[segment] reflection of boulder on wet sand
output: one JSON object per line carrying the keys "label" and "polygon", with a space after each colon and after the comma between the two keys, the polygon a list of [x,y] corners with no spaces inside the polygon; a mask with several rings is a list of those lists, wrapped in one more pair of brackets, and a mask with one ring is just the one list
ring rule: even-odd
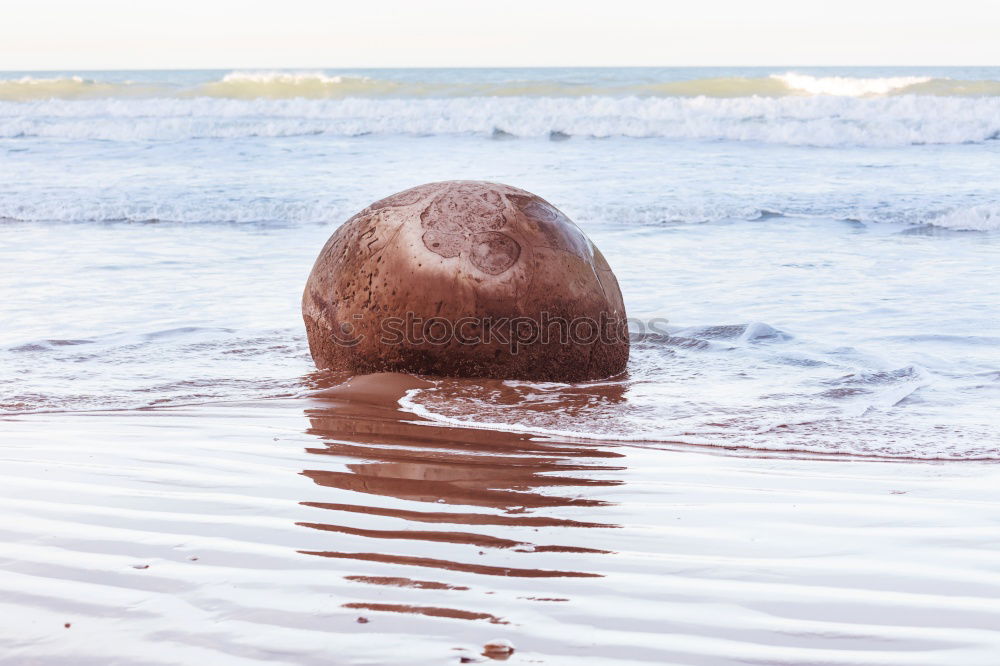
{"label": "reflection of boulder on wet sand", "polygon": [[486,506],[508,510],[524,507],[565,506],[602,506],[603,500],[588,498],[581,493],[537,492],[542,489],[618,486],[619,480],[573,476],[572,472],[621,469],[600,461],[621,458],[621,454],[586,445],[546,443],[526,434],[515,434],[483,429],[438,426],[399,411],[395,399],[409,389],[426,387],[427,382],[411,376],[386,373],[357,378],[320,394],[331,400],[326,407],[309,410],[310,433],[324,440],[324,448],[308,448],[309,452],[346,458],[345,471],[307,470],[302,473],[321,485],[415,501]]}
{"label": "reflection of boulder on wet sand", "polygon": [[[604,501],[573,496],[543,494],[529,491],[536,488],[549,488],[563,486],[601,486],[618,485],[615,481],[577,479],[543,475],[557,469],[549,462],[541,462],[538,468],[527,467],[523,459],[504,468],[502,458],[481,464],[442,460],[436,454],[432,462],[395,462],[352,464],[347,466],[350,472],[335,472],[307,470],[302,473],[321,485],[424,502],[444,501],[450,504],[461,504],[502,508],[553,506],[599,506]],[[355,447],[343,447],[332,443],[324,454],[354,457],[362,453]]]}
{"label": "reflection of boulder on wet sand", "polygon": [[[613,477],[622,454],[590,445],[541,441],[531,436],[480,429],[440,426],[400,411],[395,400],[407,390],[427,383],[404,375],[377,375],[352,379],[349,385],[327,390],[307,413],[312,428],[307,431],[323,444],[306,450],[316,455],[316,468],[303,471],[317,486],[304,505],[329,511],[329,519],[298,524],[330,535],[330,549],[302,551],[309,554],[358,563],[347,579],[382,587],[425,590],[425,594],[469,595],[484,585],[495,585],[497,579],[555,579],[600,577],[587,571],[587,559],[613,551],[606,539],[596,542],[585,533],[617,526],[600,520],[601,507],[612,506],[600,497],[602,490],[622,483]],[[351,601],[350,607],[501,621],[482,609],[461,610],[432,605],[387,604],[381,602]],[[422,580],[419,571],[436,570],[441,580]]]}

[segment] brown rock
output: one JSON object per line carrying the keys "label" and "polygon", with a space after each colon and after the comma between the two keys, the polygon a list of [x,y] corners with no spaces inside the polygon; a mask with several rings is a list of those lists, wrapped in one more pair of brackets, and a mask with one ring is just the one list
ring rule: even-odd
{"label": "brown rock", "polygon": [[500,638],[487,642],[483,647],[483,654],[488,655],[508,655],[513,653],[515,648],[509,640]]}
{"label": "brown rock", "polygon": [[417,186],[374,203],[348,220],[332,235],[320,253],[307,282],[303,298],[303,315],[315,365],[355,373],[387,372],[560,381],[579,381],[610,376],[624,371],[629,349],[625,312],[618,282],[599,250],[563,213],[541,198],[514,187],[477,181],[450,181]]}

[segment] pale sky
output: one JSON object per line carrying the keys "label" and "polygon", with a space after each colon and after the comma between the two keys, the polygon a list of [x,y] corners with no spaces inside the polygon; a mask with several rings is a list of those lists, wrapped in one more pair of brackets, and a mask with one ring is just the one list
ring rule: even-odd
{"label": "pale sky", "polygon": [[952,0],[948,2],[849,0],[826,2],[811,0],[688,0],[683,2],[627,0],[583,1],[509,0],[490,3],[479,0],[358,0],[354,2],[290,0],[265,3],[225,0],[37,0],[6,3],[0,24],[0,70],[191,68],[296,68],[464,66],[779,65],[1000,65],[1000,0]]}

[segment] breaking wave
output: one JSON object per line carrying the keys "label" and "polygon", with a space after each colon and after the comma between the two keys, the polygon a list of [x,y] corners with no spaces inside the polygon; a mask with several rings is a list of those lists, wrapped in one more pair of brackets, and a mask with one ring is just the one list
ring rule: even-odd
{"label": "breaking wave", "polygon": [[12,79],[0,79],[0,101],[26,102],[50,99],[90,99],[145,96],[161,94],[166,91],[163,87],[131,82],[114,83],[78,76],[34,78],[28,75]]}
{"label": "breaking wave", "polygon": [[772,79],[779,81],[790,91],[814,95],[826,95],[858,97],[904,93],[913,86],[931,81],[931,77],[880,77],[870,78],[848,77],[818,77],[790,72],[782,75],[770,75]]}
{"label": "breaking wave", "polygon": [[1000,230],[1000,205],[985,204],[962,208],[958,208],[928,219],[927,223],[938,227],[961,231],[991,231]]}
{"label": "breaking wave", "polygon": [[804,96],[869,97],[911,95],[971,97],[1000,95],[1000,80],[969,80],[924,76],[855,77],[849,76],[818,76],[794,72],[752,77],[740,76],[722,76],[662,81],[582,83],[578,81],[537,79],[485,81],[423,80],[380,78],[345,72],[333,74],[320,71],[234,71],[212,80],[187,84],[104,80],[75,76],[20,76],[0,80],[0,100],[11,101],[132,97],[136,96],[189,98],[202,96],[229,99],[341,99],[349,97],[375,98],[468,97],[576,97],[587,96],[628,97],[717,97],[726,98]]}
{"label": "breaking wave", "polygon": [[432,135],[469,134],[487,137],[571,138],[576,137],[621,137],[740,141],[813,146],[878,146],[977,143],[1000,139],[1000,97],[973,98],[908,96],[867,98],[830,96],[713,98],[588,96],[587,97],[519,97],[434,98],[254,99],[193,98],[40,100],[32,102],[0,102],[0,138],[32,137],[132,141],[203,138],[280,137],[312,135],[350,136],[367,135]]}
{"label": "breaking wave", "polygon": [[234,72],[227,75],[220,80],[205,84],[188,92],[193,95],[238,99],[328,98],[385,95],[400,91],[402,87],[400,83],[361,76],[337,75],[329,76],[319,72]]}
{"label": "breaking wave", "polygon": [[[88,194],[68,193],[64,196],[0,196],[0,223],[53,222],[73,223],[196,224],[254,224],[273,225],[337,223],[346,219],[363,204],[331,195],[298,201],[256,197],[250,198],[233,197],[221,203],[212,196],[193,196],[184,201],[167,201],[157,198],[144,200],[138,197],[117,197],[112,200],[103,200]],[[812,205],[781,211],[737,201],[693,201],[659,205],[624,206],[601,204],[574,207],[571,211],[575,219],[582,223],[605,224],[611,222],[618,226],[650,227],[734,221],[755,221],[779,218],[815,218],[817,222],[849,219],[859,223],[899,225],[905,228],[928,226],[955,231],[1000,231],[1000,206],[986,204],[945,210],[916,211],[905,207],[890,211],[881,208],[862,211],[856,208],[833,205],[823,208]]]}
{"label": "breaking wave", "polygon": [[[628,442],[654,446],[691,445],[741,449],[928,459],[998,459],[987,425],[957,424],[946,437],[918,422],[906,408],[907,401],[938,381],[925,368],[915,365],[879,370],[846,364],[836,355],[813,354],[789,344],[793,337],[760,321],[747,324],[703,327],[634,339],[628,374],[596,382],[572,384],[510,381],[439,379],[430,388],[410,390],[399,402],[403,409],[440,424],[572,439]],[[736,364],[753,376],[748,385],[728,391],[694,391],[686,385],[717,373],[729,373]],[[798,371],[812,379],[798,384],[788,379]],[[730,391],[744,396],[733,400]]]}

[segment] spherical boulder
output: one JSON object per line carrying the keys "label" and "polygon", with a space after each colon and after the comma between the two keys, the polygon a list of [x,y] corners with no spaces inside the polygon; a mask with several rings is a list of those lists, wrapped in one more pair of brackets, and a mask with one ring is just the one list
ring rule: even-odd
{"label": "spherical boulder", "polygon": [[311,353],[317,366],[356,373],[390,372],[548,381],[580,381],[607,377],[624,371],[630,349],[625,311],[617,280],[600,251],[568,217],[540,197],[511,186],[477,181],[449,181],[422,185],[384,198],[351,217],[331,236],[317,258],[303,293],[302,309]]}

